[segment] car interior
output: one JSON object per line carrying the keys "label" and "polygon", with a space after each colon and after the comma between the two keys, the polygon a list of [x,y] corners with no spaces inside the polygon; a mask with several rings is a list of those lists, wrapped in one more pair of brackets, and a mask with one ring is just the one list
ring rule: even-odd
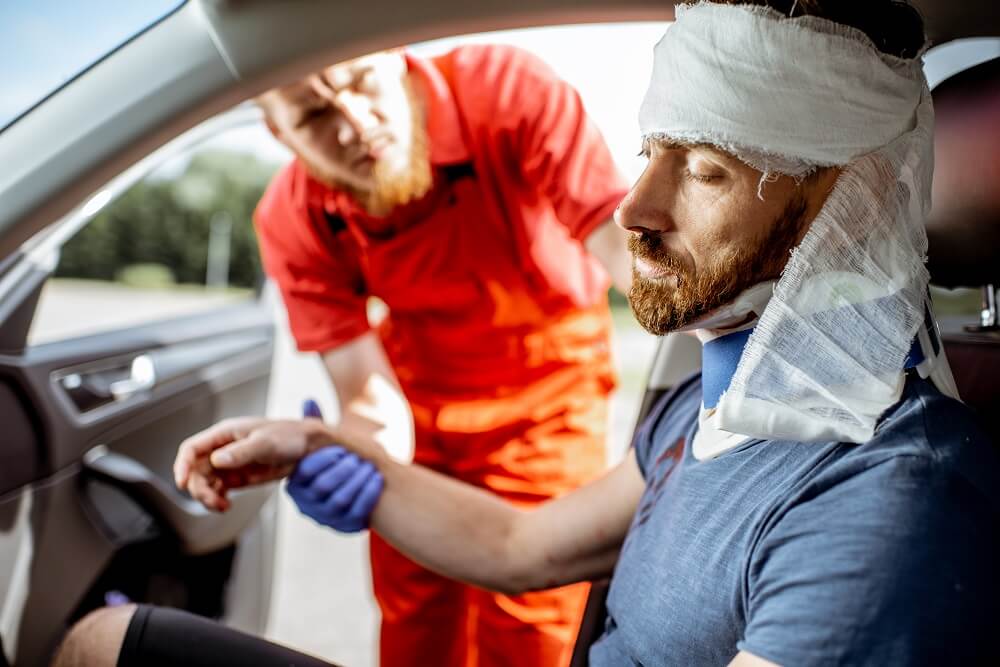
{"label": "car interior", "polygon": [[[26,343],[39,298],[62,242],[120,192],[201,131],[215,132],[223,112],[270,87],[327,64],[382,48],[450,35],[505,28],[582,22],[670,20],[673,4],[647,0],[552,0],[331,3],[315,0],[190,0],[83,72],[0,133],[0,163],[15,166],[0,171],[0,407],[5,435],[0,452],[0,638],[0,664],[41,664],[68,625],[101,602],[104,590],[143,590],[149,599],[220,617],[248,631],[260,632],[265,624],[270,584],[251,589],[223,585],[266,568],[273,536],[273,487],[245,491],[225,517],[211,514],[174,489],[169,472],[176,443],[195,430],[231,415],[265,411],[275,331],[269,311],[259,299],[227,307],[224,316],[193,315],[114,333],[36,345]],[[1000,315],[996,288],[1000,283],[1000,190],[985,168],[931,217],[929,260],[932,283],[945,288],[973,288],[983,293],[981,315],[940,317],[941,338],[963,399],[978,412],[985,429],[1000,443]],[[934,45],[965,38],[1000,36],[1000,14],[991,0],[916,0]],[[998,109],[1000,58],[993,58],[954,74],[933,89],[940,119],[975,108]],[[640,420],[664,393],[699,365],[700,346],[688,336],[663,337],[648,377]],[[587,648],[602,633],[605,584],[595,583],[571,664],[587,665]],[[996,164],[1000,159],[984,141],[978,155],[964,155],[971,164]],[[996,123],[981,130],[997,133]]]}

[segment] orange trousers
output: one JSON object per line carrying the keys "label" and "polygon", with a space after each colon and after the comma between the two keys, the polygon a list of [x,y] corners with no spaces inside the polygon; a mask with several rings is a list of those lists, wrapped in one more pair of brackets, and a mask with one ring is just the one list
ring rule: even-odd
{"label": "orange trousers", "polygon": [[[605,468],[605,426],[610,382],[566,369],[522,390],[484,400],[441,402],[411,400],[416,428],[415,462],[486,490],[521,506],[534,505],[566,493],[599,475]],[[569,663],[589,587],[588,583],[514,596],[501,595],[446,579],[417,565],[372,532],[370,552],[374,591],[381,612],[380,657],[381,667],[558,667]]]}

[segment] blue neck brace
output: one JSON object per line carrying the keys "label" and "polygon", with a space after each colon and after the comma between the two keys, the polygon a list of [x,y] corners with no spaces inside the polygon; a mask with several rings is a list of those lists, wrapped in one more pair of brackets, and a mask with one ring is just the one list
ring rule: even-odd
{"label": "blue neck brace", "polygon": [[704,344],[702,352],[702,378],[703,408],[708,409],[716,407],[721,397],[728,387],[737,369],[741,357],[748,340],[753,331],[752,328],[716,338]]}
{"label": "blue neck brace", "polygon": [[[751,328],[713,339],[703,345],[702,356],[702,377],[703,409],[709,409],[716,407],[722,395],[728,388],[737,369],[739,362],[753,329]],[[925,356],[918,341],[914,340],[912,347],[905,361],[905,369],[913,368],[923,363]]]}

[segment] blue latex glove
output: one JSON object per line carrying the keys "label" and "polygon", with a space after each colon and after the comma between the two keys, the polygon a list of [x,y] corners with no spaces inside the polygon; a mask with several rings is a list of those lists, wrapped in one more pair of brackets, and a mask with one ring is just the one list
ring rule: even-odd
{"label": "blue latex glove", "polygon": [[[367,528],[370,516],[380,497],[384,484],[383,477],[373,465],[341,447],[333,445],[316,451],[304,458],[298,465],[289,478],[286,490],[301,512],[323,525],[331,527],[341,532],[358,532]],[[310,399],[304,404],[304,417],[322,418],[318,405]]]}

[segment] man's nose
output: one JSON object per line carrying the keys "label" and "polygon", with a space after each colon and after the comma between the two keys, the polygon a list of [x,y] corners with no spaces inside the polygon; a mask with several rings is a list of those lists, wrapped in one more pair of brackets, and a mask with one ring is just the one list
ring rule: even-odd
{"label": "man's nose", "polygon": [[311,75],[308,80],[310,85],[315,93],[338,112],[339,120],[339,127],[337,131],[337,140],[341,145],[346,146],[361,139],[367,131],[371,129],[377,121],[374,115],[371,103],[368,99],[349,90],[338,90],[334,88],[324,73]]}
{"label": "man's nose", "polygon": [[361,95],[343,91],[336,96],[336,105],[344,122],[338,133],[338,140],[343,145],[359,140],[371,131],[377,123],[370,101]]}
{"label": "man's nose", "polygon": [[675,228],[668,204],[669,197],[664,196],[672,184],[665,182],[658,183],[648,167],[643,174],[615,210],[614,220],[620,227],[630,232],[658,234],[671,231]]}

